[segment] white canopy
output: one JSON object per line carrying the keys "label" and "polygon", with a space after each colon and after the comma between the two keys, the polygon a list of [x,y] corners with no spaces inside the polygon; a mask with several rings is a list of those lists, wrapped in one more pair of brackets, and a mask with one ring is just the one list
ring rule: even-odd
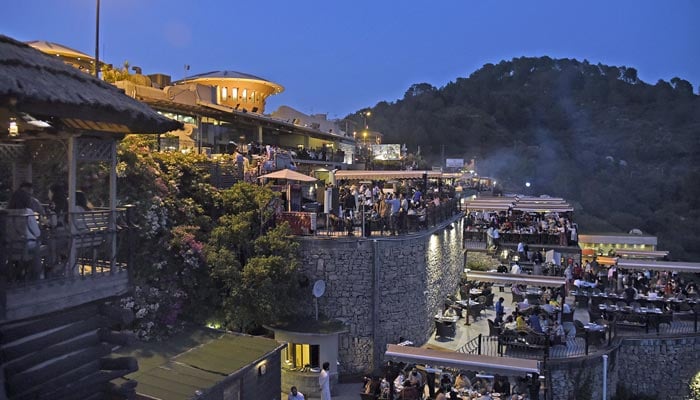
{"label": "white canopy", "polygon": [[546,276],[538,275],[516,274],[491,272],[473,271],[467,271],[466,276],[467,280],[499,283],[522,284],[544,287],[559,287],[565,284],[565,277]]}
{"label": "white canopy", "polygon": [[619,268],[651,270],[666,271],[685,272],[700,273],[700,263],[656,261],[641,259],[618,259],[617,264]]}
{"label": "white canopy", "polygon": [[292,170],[286,169],[281,170],[277,171],[258,177],[259,180],[264,178],[271,179],[283,179],[299,181],[306,182],[313,182],[317,180],[316,178],[306,175],[297,172]]}
{"label": "white canopy", "polygon": [[382,180],[405,179],[423,179],[424,175],[431,179],[442,178],[443,173],[439,171],[423,171],[391,170],[387,171],[381,170],[340,170],[335,172],[335,178],[338,180]]}
{"label": "white canopy", "polygon": [[479,355],[473,355],[456,352],[452,352],[389,344],[385,355],[385,359],[421,364],[427,364],[435,366],[446,367],[476,371],[482,371],[486,373],[514,376],[520,376],[529,373],[535,373],[539,374],[540,368],[539,361],[535,360],[504,357],[498,357]]}

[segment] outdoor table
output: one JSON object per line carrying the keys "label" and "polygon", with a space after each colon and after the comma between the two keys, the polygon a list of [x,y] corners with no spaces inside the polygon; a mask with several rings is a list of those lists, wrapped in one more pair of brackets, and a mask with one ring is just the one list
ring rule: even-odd
{"label": "outdoor table", "polygon": [[600,339],[604,339],[607,328],[607,326],[594,323],[584,323],[585,337],[585,354],[588,355],[589,351],[589,341],[591,337]]}
{"label": "outdoor table", "polygon": [[438,314],[437,313],[434,317],[435,320],[439,322],[455,323],[457,322],[459,317],[455,315],[456,316],[446,316]]}

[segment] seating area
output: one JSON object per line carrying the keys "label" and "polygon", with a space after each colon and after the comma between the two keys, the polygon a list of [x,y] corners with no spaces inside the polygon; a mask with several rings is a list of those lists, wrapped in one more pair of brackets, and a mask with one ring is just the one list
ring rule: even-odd
{"label": "seating area", "polygon": [[[541,359],[545,357],[552,358],[561,358],[583,356],[606,348],[611,340],[618,336],[629,336],[688,333],[695,332],[695,310],[686,307],[684,312],[653,314],[643,321],[634,317],[607,320],[607,316],[600,308],[589,306],[585,308],[575,308],[576,298],[571,295],[565,299],[572,312],[557,312],[554,318],[559,317],[565,334],[563,339],[549,340],[544,336],[526,332],[520,333],[513,331],[502,334],[503,329],[494,323],[496,316],[494,306],[487,307],[476,300],[464,301],[452,296],[447,303],[463,312],[457,323],[453,324],[455,332],[440,330],[427,344],[471,354]],[[498,293],[499,297],[504,297],[505,313],[509,314],[521,303],[512,301],[513,297],[510,288],[506,285],[503,293]],[[473,296],[464,286],[460,291],[462,296]],[[526,315],[535,307],[529,307],[521,311]],[[469,312],[469,326],[466,323],[467,308]]]}

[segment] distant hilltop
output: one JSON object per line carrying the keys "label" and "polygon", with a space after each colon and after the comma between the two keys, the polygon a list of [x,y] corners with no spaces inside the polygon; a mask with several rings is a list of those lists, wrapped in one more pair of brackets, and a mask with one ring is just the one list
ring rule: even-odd
{"label": "distant hilltop", "polygon": [[565,197],[577,204],[577,218],[588,230],[627,232],[636,226],[659,237],[660,245],[680,259],[700,258],[700,238],[696,228],[700,222],[700,161],[698,135],[700,128],[700,103],[691,83],[679,77],[651,84],[641,81],[635,68],[590,63],[584,60],[522,57],[496,64],[487,64],[466,78],[459,78],[439,89],[427,83],[417,83],[408,88],[403,98],[394,102],[381,102],[348,118],[361,119],[361,112],[371,111],[373,128],[383,132],[387,143],[405,143],[409,149],[420,148],[424,156],[438,166],[444,162],[440,157],[476,159],[481,174],[497,177],[505,190],[523,192],[525,182],[531,182],[526,192]]}

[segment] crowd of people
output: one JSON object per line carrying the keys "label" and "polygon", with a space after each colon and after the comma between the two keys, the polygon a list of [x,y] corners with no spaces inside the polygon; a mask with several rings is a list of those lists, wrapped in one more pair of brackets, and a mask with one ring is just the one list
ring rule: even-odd
{"label": "crowd of people", "polygon": [[364,378],[362,393],[371,395],[378,399],[387,400],[419,400],[428,398],[437,400],[454,399],[466,399],[491,400],[494,393],[496,398],[509,399],[537,398],[540,387],[539,380],[532,375],[515,379],[512,383],[508,376],[488,375],[482,371],[478,373],[467,371],[448,369],[436,370],[427,366],[419,366],[414,364],[396,363],[388,361],[385,366],[383,376],[373,376]]}
{"label": "crowd of people", "polygon": [[445,187],[429,186],[425,193],[417,186],[409,184],[400,187],[384,188],[378,181],[371,184],[341,184],[339,188],[339,207],[332,212],[348,231],[348,235],[353,235],[353,226],[360,221],[363,212],[365,221],[369,221],[371,229],[380,231],[380,235],[396,235],[404,233],[411,229],[426,227],[430,219],[435,217],[436,210],[443,210],[443,206],[451,200],[449,188]]}
{"label": "crowd of people", "polygon": [[[567,213],[536,213],[520,212],[510,209],[506,211],[492,212],[470,211],[465,217],[465,232],[486,232],[489,247],[498,247],[502,235],[528,235],[520,237],[529,238],[524,240],[525,243],[546,243],[567,246],[578,243],[578,225],[568,217]],[[544,237],[558,237],[557,243],[550,243]]]}

